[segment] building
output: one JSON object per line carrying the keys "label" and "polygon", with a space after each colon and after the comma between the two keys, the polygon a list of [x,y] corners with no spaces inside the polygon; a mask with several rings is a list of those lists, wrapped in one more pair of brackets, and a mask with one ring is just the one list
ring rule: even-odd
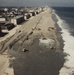
{"label": "building", "polygon": [[33,12],[29,12],[33,14],[31,15],[34,16],[36,15],[36,12],[34,10]]}
{"label": "building", "polygon": [[2,17],[0,17],[0,22],[5,21],[6,21],[6,19]]}
{"label": "building", "polygon": [[0,22],[0,33],[2,33],[2,28],[1,27],[7,22],[4,21],[2,22]]}
{"label": "building", "polygon": [[5,24],[1,26],[1,30],[3,31],[4,30],[10,30],[14,28],[16,26],[12,23],[7,23],[9,24]]}
{"label": "building", "polygon": [[27,13],[31,16],[29,17],[32,17],[32,13],[31,12]]}
{"label": "building", "polygon": [[22,24],[20,23],[24,22],[24,16],[17,16],[13,18],[11,18],[11,23],[13,23],[15,25]]}
{"label": "building", "polygon": [[25,13],[24,18],[24,20],[26,20],[30,18],[32,16],[28,13]]}
{"label": "building", "polygon": [[42,7],[39,7],[38,10],[39,13],[42,12]]}
{"label": "building", "polygon": [[1,29],[1,25],[0,28],[0,34],[2,32]]}

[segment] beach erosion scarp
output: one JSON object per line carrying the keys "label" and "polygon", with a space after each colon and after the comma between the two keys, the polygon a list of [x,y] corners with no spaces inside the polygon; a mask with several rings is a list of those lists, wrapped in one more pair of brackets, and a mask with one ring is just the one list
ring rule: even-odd
{"label": "beach erosion scarp", "polygon": [[[6,58],[6,60],[0,61],[1,66],[0,68],[1,70],[0,69],[1,73],[0,71],[1,74],[0,75],[6,75],[4,74],[13,75],[59,75],[59,71],[62,67],[64,63],[64,56],[62,51],[63,51],[61,47],[61,44],[59,40],[63,40],[59,37],[62,35],[58,35],[58,31],[55,24],[57,24],[53,21],[52,16],[52,12],[51,8],[47,7],[46,10],[35,16],[22,25],[19,29],[18,27],[18,32],[15,33],[11,38],[7,39],[9,41],[6,41],[6,51],[0,55],[2,59],[2,55],[4,59]],[[3,68],[1,65],[4,65]],[[8,62],[6,65],[6,61]],[[8,56],[6,57],[5,57],[3,56]],[[9,69],[10,71],[10,72],[8,71]],[[19,32],[20,31],[22,32]]]}

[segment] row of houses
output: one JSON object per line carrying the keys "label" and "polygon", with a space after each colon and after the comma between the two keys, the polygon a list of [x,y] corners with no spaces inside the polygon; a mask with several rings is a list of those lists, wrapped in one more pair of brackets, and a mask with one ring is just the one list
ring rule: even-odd
{"label": "row of houses", "polygon": [[[27,9],[25,10],[22,8],[19,12],[18,9],[15,9],[16,10],[16,12],[11,10],[10,13],[9,12],[7,12],[7,10],[6,10],[6,13],[4,11],[2,16],[2,13],[0,14],[0,33],[2,33],[2,30],[10,30],[13,29],[15,26],[19,25],[31,17],[36,15],[42,12],[42,8],[41,7],[34,9],[31,8],[31,9]],[[6,14],[4,15],[4,13]],[[14,12],[14,13],[13,12]],[[9,14],[8,13],[9,13]]]}

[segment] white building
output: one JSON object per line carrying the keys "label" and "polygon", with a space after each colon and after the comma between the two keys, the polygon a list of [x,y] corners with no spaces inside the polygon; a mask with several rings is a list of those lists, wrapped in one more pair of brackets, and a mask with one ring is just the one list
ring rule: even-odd
{"label": "white building", "polygon": [[1,23],[2,21],[6,21],[6,19],[1,17],[0,18]]}

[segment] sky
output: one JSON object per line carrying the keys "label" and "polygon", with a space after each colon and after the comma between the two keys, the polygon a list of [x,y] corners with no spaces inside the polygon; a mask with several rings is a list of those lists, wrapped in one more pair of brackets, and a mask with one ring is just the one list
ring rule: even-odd
{"label": "sky", "polygon": [[51,6],[67,6],[70,7],[68,6],[74,7],[74,0],[0,0],[0,6],[42,6],[46,5]]}

